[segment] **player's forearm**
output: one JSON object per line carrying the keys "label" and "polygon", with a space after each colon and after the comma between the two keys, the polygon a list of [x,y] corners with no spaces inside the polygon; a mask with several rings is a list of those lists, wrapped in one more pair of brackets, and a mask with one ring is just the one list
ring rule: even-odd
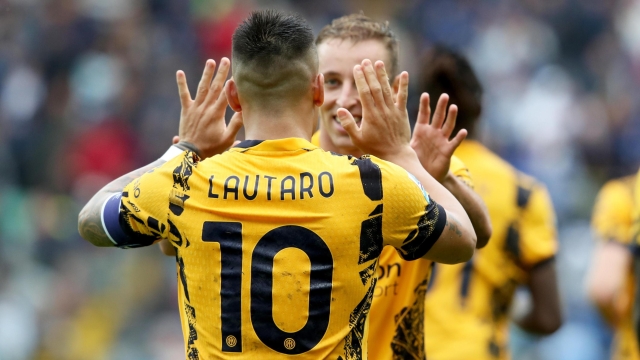
{"label": "player's forearm", "polygon": [[561,325],[561,321],[560,317],[550,313],[534,309],[521,318],[515,319],[513,320],[519,327],[528,332],[540,335],[549,335],[555,332]]}
{"label": "player's forearm", "polygon": [[477,240],[476,245],[477,250],[484,247],[488,242],[492,234],[492,228],[488,211],[484,202],[477,193],[450,172],[446,176],[442,184],[457,199],[464,209],[470,220],[475,231]]}
{"label": "player's forearm", "polygon": [[122,191],[126,185],[146,172],[164,163],[166,160],[159,159],[143,167],[133,171],[111,182],[98,191],[80,211],[78,219],[78,229],[81,236],[95,246],[106,247],[115,246],[105,231],[102,224],[102,207],[107,199],[114,194]]}
{"label": "player's forearm", "polygon": [[631,255],[625,247],[613,242],[607,242],[600,240],[595,250],[590,273],[588,277],[587,286],[587,291],[590,299],[596,306],[605,320],[613,326],[616,326],[619,321],[624,315],[625,306],[620,306],[620,297],[624,292],[624,281],[631,263]]}
{"label": "player's forearm", "polygon": [[450,264],[458,263],[468,261],[473,255],[476,244],[476,236],[471,222],[463,207],[453,195],[428,173],[422,166],[415,152],[408,146],[403,152],[390,155],[385,157],[385,160],[392,162],[403,168],[417,178],[432,198],[447,211],[447,223],[443,232],[439,239],[427,254],[426,257],[433,261]]}
{"label": "player's forearm", "polygon": [[514,321],[523,329],[532,333],[543,335],[547,335],[556,331],[562,325],[562,316],[556,276],[555,262],[552,258],[535,266],[530,270],[528,286],[532,300],[532,308],[520,318],[514,318]]}

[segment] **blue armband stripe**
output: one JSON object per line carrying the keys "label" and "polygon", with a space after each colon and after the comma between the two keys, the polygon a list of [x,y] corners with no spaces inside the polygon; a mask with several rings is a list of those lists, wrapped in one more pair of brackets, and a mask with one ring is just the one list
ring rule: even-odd
{"label": "blue armband stripe", "polygon": [[120,212],[122,193],[116,193],[106,200],[102,210],[102,224],[105,232],[113,243],[118,247],[126,245],[128,243],[129,237],[122,228],[120,224]]}

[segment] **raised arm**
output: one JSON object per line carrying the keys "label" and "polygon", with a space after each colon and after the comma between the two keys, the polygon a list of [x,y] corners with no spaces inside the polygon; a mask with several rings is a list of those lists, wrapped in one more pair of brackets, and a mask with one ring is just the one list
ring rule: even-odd
{"label": "raised arm", "polygon": [[451,105],[447,113],[447,106],[449,98],[447,94],[442,94],[437,103],[433,118],[431,118],[430,100],[428,93],[423,93],[420,99],[419,112],[410,144],[417,154],[422,166],[437,180],[456,197],[465,210],[470,219],[475,231],[477,239],[476,248],[482,248],[487,244],[492,233],[492,228],[488,211],[484,202],[476,192],[453,174],[450,170],[453,153],[466,137],[467,131],[462,129],[451,139],[452,134],[455,127],[458,109],[455,105]]}
{"label": "raised arm", "polygon": [[163,158],[157,160],[143,167],[133,171],[111,182],[97,192],[83,208],[79,213],[78,224],[78,229],[81,236],[86,240],[96,246],[103,247],[112,247],[116,245],[110,238],[105,231],[102,219],[102,212],[105,202],[115,194],[120,193],[125,187],[128,184],[146,172],[166,162],[164,155]]}
{"label": "raised arm", "polygon": [[116,246],[104,229],[102,212],[106,201],[122,191],[125,186],[146,172],[162,164],[188,149],[193,151],[203,157],[209,157],[221,152],[232,144],[238,131],[242,125],[242,119],[240,114],[236,114],[228,126],[224,123],[224,115],[227,104],[223,89],[229,70],[230,64],[229,59],[223,58],[218,71],[214,78],[216,63],[212,60],[207,61],[198,89],[195,100],[192,100],[187,86],[185,74],[181,71],[176,74],[182,107],[179,131],[181,141],[177,144],[172,146],[163,157],[149,164],[131,172],[111,182],[97,192],[81,211],[78,220],[79,235],[96,246]]}
{"label": "raised arm", "polygon": [[361,126],[357,126],[351,114],[344,108],[339,109],[337,115],[344,128],[349,134],[354,144],[363,151],[399,165],[419,180],[432,198],[445,209],[447,218],[444,230],[437,241],[425,256],[434,261],[445,263],[457,263],[469,260],[473,254],[476,244],[476,236],[472,225],[464,209],[454,196],[427,172],[421,164],[416,153],[409,144],[411,134],[406,107],[408,92],[408,73],[404,72],[400,75],[400,86],[397,96],[393,96],[384,65],[380,60],[374,65],[368,60],[364,60],[361,65],[354,66],[354,75],[363,106],[363,118]]}

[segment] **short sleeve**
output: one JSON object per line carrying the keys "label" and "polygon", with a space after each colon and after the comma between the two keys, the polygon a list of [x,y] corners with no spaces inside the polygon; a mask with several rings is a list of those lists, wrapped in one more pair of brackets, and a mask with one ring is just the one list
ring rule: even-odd
{"label": "short sleeve", "polygon": [[634,182],[634,195],[633,214],[632,219],[633,223],[631,232],[632,234],[632,243],[631,247],[635,255],[640,257],[640,172],[639,172]]}
{"label": "short sleeve", "polygon": [[[121,194],[116,195],[109,200],[113,202],[119,195],[120,199],[119,204],[110,205],[108,200],[103,211],[103,224],[107,232],[117,246],[127,248],[148,246],[161,239],[169,237],[171,226],[169,219],[169,211],[176,211],[176,203],[173,199],[176,185],[185,184],[184,179],[185,172],[190,174],[189,163],[188,159],[191,153],[185,151],[184,155],[180,155],[164,164],[149,171],[125,186]],[[109,206],[118,206],[117,221],[112,219],[116,209],[110,210]]]}
{"label": "short sleeve", "polygon": [[381,166],[384,192],[383,203],[383,238],[385,245],[390,245],[396,248],[400,256],[406,260],[413,260],[423,257],[432,247],[439,238],[443,231],[446,223],[446,211],[431,198],[416,178],[403,169],[393,164],[388,163]]}
{"label": "short sleeve", "polygon": [[592,217],[592,229],[600,240],[610,241],[615,241],[627,245],[631,242],[632,237],[633,217],[633,200],[631,191],[620,180],[612,180],[605,184],[598,194],[594,205]]}
{"label": "short sleeve", "polygon": [[464,163],[461,159],[454,155],[451,158],[450,166],[449,170],[453,175],[462,181],[468,186],[473,189],[474,185],[472,177],[470,172]]}
{"label": "short sleeve", "polygon": [[[548,192],[542,184],[536,183],[531,188],[523,208],[522,213],[521,221],[519,225],[520,229],[520,248],[521,250],[520,259],[523,265],[530,267],[555,256],[558,248],[555,212]],[[524,201],[521,195],[518,201]]]}

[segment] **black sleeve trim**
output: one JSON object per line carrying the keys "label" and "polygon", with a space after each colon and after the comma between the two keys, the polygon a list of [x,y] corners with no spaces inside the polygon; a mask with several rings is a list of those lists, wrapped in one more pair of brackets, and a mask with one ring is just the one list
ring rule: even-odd
{"label": "black sleeve trim", "polygon": [[153,245],[161,237],[143,234],[135,232],[131,227],[129,221],[129,216],[133,220],[145,225],[145,222],[131,214],[127,208],[122,203],[119,219],[120,228],[126,236],[124,241],[116,245],[121,248],[135,248]]}
{"label": "black sleeve trim", "polygon": [[556,258],[555,255],[553,255],[549,257],[538,262],[534,264],[530,267],[530,270],[534,270],[541,267],[545,266],[551,263],[555,262]]}
{"label": "black sleeve trim", "polygon": [[429,252],[444,230],[447,220],[446,212],[444,208],[431,199],[425,210],[425,212],[418,221],[418,229],[411,232],[402,245],[399,252],[400,256],[405,260],[409,261],[421,258]]}

